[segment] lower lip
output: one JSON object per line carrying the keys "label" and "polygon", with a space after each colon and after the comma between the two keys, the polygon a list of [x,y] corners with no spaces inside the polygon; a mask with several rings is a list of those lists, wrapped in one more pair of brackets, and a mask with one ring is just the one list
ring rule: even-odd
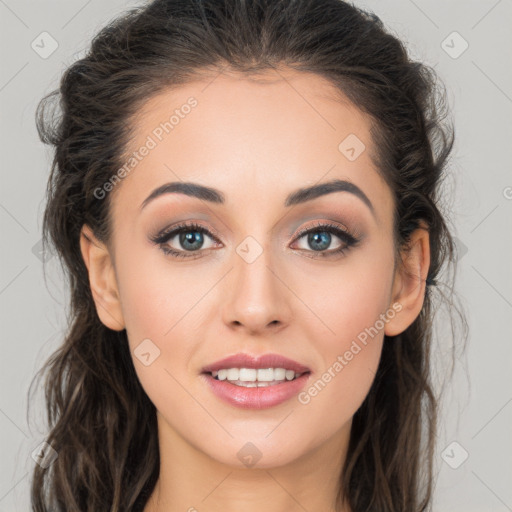
{"label": "lower lip", "polygon": [[254,409],[264,409],[276,406],[288,400],[299,393],[306,383],[311,373],[306,373],[295,379],[290,381],[284,381],[279,384],[263,387],[244,387],[231,384],[227,381],[221,381],[214,378],[209,374],[203,374],[207,382],[214,394],[226,402],[239,408]]}

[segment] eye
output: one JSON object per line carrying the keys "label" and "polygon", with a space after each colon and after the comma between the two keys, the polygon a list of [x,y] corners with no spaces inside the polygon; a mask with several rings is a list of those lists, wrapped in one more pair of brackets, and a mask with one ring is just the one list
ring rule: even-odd
{"label": "eye", "polygon": [[[216,244],[221,244],[220,240],[206,228],[196,223],[182,223],[160,232],[150,239],[166,254],[178,258],[193,258],[199,256],[202,251],[212,248]],[[310,245],[311,249],[299,248],[307,252],[316,253],[315,257],[329,257],[343,254],[350,248],[356,245],[360,240],[335,224],[318,222],[315,226],[304,229],[299,232],[294,241],[307,237],[306,243]],[[329,251],[325,250],[331,245],[333,233],[341,243],[335,248]],[[205,247],[205,234],[215,242],[209,246]],[[179,244],[178,248],[172,247],[172,243]]]}
{"label": "eye", "polygon": [[[311,257],[328,257],[336,255],[341,255],[359,242],[359,239],[352,235],[346,230],[334,224],[318,222],[315,226],[301,230],[295,239],[298,240],[307,237],[306,242],[312,249],[300,249],[318,254]],[[332,233],[342,242],[337,247],[329,251],[325,251],[332,244]]]}
{"label": "eye", "polygon": [[[158,244],[163,252],[174,257],[181,258],[195,257],[195,255],[189,253],[199,252],[212,247],[204,247],[205,239],[205,235],[207,235],[216,242],[221,243],[209,230],[196,223],[182,223],[174,227],[169,230],[165,230],[150,239],[156,244]],[[177,237],[177,244],[182,248],[176,249],[169,245]]]}

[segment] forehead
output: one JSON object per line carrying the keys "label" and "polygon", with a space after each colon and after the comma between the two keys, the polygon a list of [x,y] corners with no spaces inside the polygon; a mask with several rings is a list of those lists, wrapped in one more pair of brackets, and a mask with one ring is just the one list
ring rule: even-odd
{"label": "forehead", "polygon": [[134,136],[127,146],[125,161],[136,151],[145,146],[151,148],[136,164],[115,192],[114,203],[124,199],[116,208],[140,204],[155,187],[171,181],[193,181],[224,190],[228,203],[237,196],[247,197],[248,190],[254,199],[270,192],[284,197],[290,190],[335,178],[346,179],[365,189],[368,195],[385,202],[391,198],[384,182],[376,171],[370,118],[358,109],[330,82],[315,74],[280,69],[252,77],[217,72],[172,89],[166,89],[149,99],[130,122],[134,130]]}

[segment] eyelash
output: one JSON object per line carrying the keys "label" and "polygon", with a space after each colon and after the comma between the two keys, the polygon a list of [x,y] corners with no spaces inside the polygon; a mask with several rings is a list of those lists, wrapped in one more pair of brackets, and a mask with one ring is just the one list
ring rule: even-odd
{"label": "eyelash", "polygon": [[165,245],[169,240],[183,232],[198,232],[209,235],[212,238],[218,243],[220,243],[217,237],[213,235],[210,231],[197,223],[192,222],[190,223],[182,223],[175,226],[169,231],[165,230],[159,233],[154,237],[151,238],[154,243],[159,245],[162,251],[167,255],[178,258],[193,258],[196,256],[192,253],[197,253],[200,251],[192,251],[191,255],[185,254],[191,251],[177,251]]}
{"label": "eyelash", "polygon": [[[198,253],[201,251],[178,251],[166,245],[169,240],[184,232],[198,232],[208,235],[218,243],[220,243],[217,237],[204,227],[194,222],[188,223],[185,222],[172,227],[169,231],[165,230],[150,238],[155,244],[159,245],[161,250],[167,255],[177,258],[194,258],[194,253]],[[345,245],[337,249],[329,251],[306,251],[315,253],[319,255],[311,258],[321,258],[330,257],[336,255],[344,255],[346,251],[358,244],[360,240],[338,226],[334,224],[320,222],[314,226],[302,229],[295,238],[294,242],[300,239],[310,233],[325,232],[334,234],[343,241]]]}

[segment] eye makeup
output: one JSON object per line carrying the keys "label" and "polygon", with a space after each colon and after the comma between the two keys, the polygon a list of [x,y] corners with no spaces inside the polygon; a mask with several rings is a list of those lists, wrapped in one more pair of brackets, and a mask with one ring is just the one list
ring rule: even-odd
{"label": "eye makeup", "polygon": [[[149,238],[167,255],[173,258],[195,258],[200,257],[206,252],[210,252],[213,247],[203,248],[203,241],[205,235],[214,241],[214,246],[223,246],[218,233],[195,222],[186,221],[165,228]],[[302,253],[313,253],[306,257],[315,258],[326,258],[343,256],[346,252],[357,245],[361,240],[359,235],[350,232],[345,226],[329,221],[318,221],[312,226],[308,226],[300,230],[294,237],[292,244],[307,236],[307,244],[321,244],[326,242],[330,246],[333,239],[332,235],[341,241],[341,245],[337,248],[326,251],[322,249],[296,249]],[[179,245],[195,244],[199,238],[200,246],[187,251],[187,248],[181,248],[172,247],[169,242],[178,237]],[[200,236],[187,236],[193,234]]]}

